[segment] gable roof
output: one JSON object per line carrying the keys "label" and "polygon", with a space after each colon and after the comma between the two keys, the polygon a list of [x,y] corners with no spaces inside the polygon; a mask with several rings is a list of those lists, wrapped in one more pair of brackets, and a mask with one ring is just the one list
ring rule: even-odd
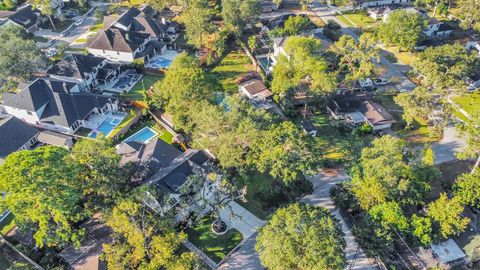
{"label": "gable roof", "polygon": [[68,55],[63,59],[50,68],[47,72],[48,74],[67,77],[71,77],[79,79],[85,79],[86,75],[94,71],[94,68],[99,66],[105,59],[100,57],[91,56],[76,54]]}
{"label": "gable roof", "polygon": [[368,100],[364,101],[363,101],[358,109],[372,125],[379,125],[396,122],[393,117],[384,107],[377,103]]}
{"label": "gable roof", "polygon": [[94,108],[101,108],[106,104],[112,102],[110,98],[90,93],[70,93],[70,91],[76,84],[68,82],[44,78],[36,80],[17,94],[4,102],[5,106],[13,107],[30,111],[36,111],[45,104],[45,108],[39,117],[41,122],[65,127],[69,127],[78,120],[85,119]]}
{"label": "gable roof", "polygon": [[140,10],[134,7],[132,7],[125,12],[119,16],[115,23],[121,24],[122,25],[128,28],[133,18],[140,14],[141,12]]}
{"label": "gable roof", "polygon": [[15,117],[8,117],[10,118],[0,119],[0,159],[3,159],[13,152],[19,149],[39,133],[39,131],[26,123]]}
{"label": "gable roof", "polygon": [[[34,25],[37,21],[39,16],[38,14],[39,14],[38,10],[34,9],[33,9],[32,5],[28,4],[18,8],[16,11],[1,11],[0,14],[0,19],[7,19],[25,28],[26,29],[28,29]],[[6,20],[2,22],[0,22],[0,26],[1,25],[6,22]]]}
{"label": "gable roof", "polygon": [[266,90],[268,90],[267,88],[261,80],[255,79],[251,79],[239,85],[239,86],[244,88],[249,94],[253,96],[254,95]]}
{"label": "gable roof", "polygon": [[133,32],[115,28],[111,27],[111,28],[104,30],[100,30],[95,36],[89,44],[88,47],[94,49],[95,49],[124,52],[134,52],[139,46],[143,44],[145,40],[149,38],[149,34]]}

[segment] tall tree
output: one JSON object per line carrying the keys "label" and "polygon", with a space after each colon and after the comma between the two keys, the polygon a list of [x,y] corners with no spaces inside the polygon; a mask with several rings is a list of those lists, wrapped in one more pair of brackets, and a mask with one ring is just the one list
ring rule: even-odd
{"label": "tall tree", "polygon": [[403,141],[397,138],[387,136],[373,140],[372,146],[363,149],[359,163],[352,168],[352,188],[362,208],[369,209],[378,204],[390,201],[395,201],[403,205],[422,203],[426,193],[430,190],[429,181],[438,177],[438,171],[432,166],[425,163],[413,153],[407,150]]}
{"label": "tall tree", "polygon": [[454,187],[455,195],[461,198],[463,204],[468,205],[472,207],[480,208],[480,171],[475,171],[470,174],[464,174],[460,175],[456,182]]}
{"label": "tall tree", "polygon": [[419,54],[418,60],[414,61],[412,64],[414,71],[420,74],[422,79],[421,81],[423,86],[431,87],[438,92],[439,91],[447,89],[452,89],[460,90],[465,88],[464,79],[472,74],[476,70],[478,63],[475,55],[467,51],[462,45],[458,44],[452,45],[449,44],[437,47],[430,47],[423,52]]}
{"label": "tall tree", "polygon": [[211,75],[206,73],[199,65],[198,61],[185,53],[182,53],[174,60],[166,73],[165,78],[158,84],[153,87],[157,98],[156,107],[162,107],[173,116],[174,124],[187,132],[191,131],[191,121],[189,121],[190,111],[196,107],[193,105],[202,100],[208,100],[213,99],[213,93],[220,90],[218,82]]}
{"label": "tall tree", "polygon": [[428,205],[428,210],[427,215],[438,225],[440,233],[443,238],[447,238],[453,235],[457,235],[465,230],[469,222],[469,219],[461,215],[464,210],[464,207],[461,202],[461,198],[457,196],[452,197],[454,198],[449,199],[445,193],[440,194],[440,198],[433,202]]}
{"label": "tall tree", "polygon": [[103,245],[104,252],[103,257],[107,263],[108,269],[186,269],[192,269],[196,262],[196,256],[190,252],[186,252],[179,255],[176,253],[179,249],[186,237],[185,233],[176,233],[172,228],[171,218],[157,216],[135,198],[131,198],[119,202],[107,219],[107,223],[113,232],[113,242]]}
{"label": "tall tree", "polygon": [[457,7],[459,8],[458,12],[461,19],[461,26],[467,29],[471,29],[472,28],[478,31],[480,31],[480,3],[474,0],[457,0]]}
{"label": "tall tree", "polygon": [[238,35],[243,31],[248,24],[254,23],[261,12],[261,8],[260,4],[258,0],[222,0],[222,15],[225,26],[232,32]]}
{"label": "tall tree", "polygon": [[35,231],[33,236],[38,247],[49,246],[56,246],[72,242],[78,245],[84,233],[84,231],[73,228],[72,224],[81,221],[87,213],[82,208],[80,203],[83,195],[80,176],[81,168],[72,161],[67,150],[58,147],[46,146],[30,151],[17,151],[7,157],[4,163],[0,165],[0,190],[4,191],[7,195],[0,200],[0,205],[11,210],[15,216],[16,224],[21,228]]}
{"label": "tall tree", "polygon": [[45,62],[39,49],[35,45],[34,41],[27,38],[27,34],[23,28],[15,25],[9,25],[0,28],[0,48],[0,77],[7,80],[13,80],[17,81],[29,79],[32,73],[38,69],[44,67]]}
{"label": "tall tree", "polygon": [[52,6],[52,1],[50,0],[35,0],[33,1],[34,7],[39,8],[42,14],[48,17],[51,24],[54,30],[57,31],[56,27],[53,21],[52,16],[53,16],[55,11]]}
{"label": "tall tree", "polygon": [[186,34],[188,41],[196,47],[199,48],[203,46],[205,41],[204,39],[204,35],[212,31],[213,27],[211,20],[213,13],[209,6],[208,0],[189,0],[185,10],[181,17],[186,29]]}
{"label": "tall tree", "polygon": [[384,228],[387,230],[391,229],[395,229],[401,231],[407,231],[409,228],[409,224],[407,219],[404,215],[402,210],[397,202],[386,202],[377,205],[371,208],[368,213],[372,219],[380,224]]}
{"label": "tall tree", "polygon": [[99,140],[92,140],[84,139],[77,142],[72,150],[71,155],[74,161],[82,167],[80,175],[84,188],[84,195],[88,196],[90,206],[94,208],[103,207],[110,205],[117,199],[121,197],[128,192],[129,183],[131,176],[127,168],[120,165],[121,156],[116,153],[116,150],[112,143],[100,137]]}
{"label": "tall tree", "polygon": [[463,150],[459,155],[460,158],[468,159],[469,158],[476,158],[476,161],[472,169],[472,173],[475,172],[480,165],[480,127],[479,129],[480,123],[480,113],[476,113],[478,114],[473,115],[463,124],[457,126],[461,134],[463,134],[466,138],[467,143],[465,148]]}
{"label": "tall tree", "polygon": [[401,49],[405,49],[410,51],[414,49],[420,37],[423,30],[426,26],[426,21],[420,14],[408,12],[404,10],[398,10],[390,14],[387,21],[381,24],[378,30],[378,34],[381,40],[389,44],[392,44],[400,47]]}
{"label": "tall tree", "polygon": [[300,204],[294,204],[285,208],[281,208],[277,210],[265,226],[259,232],[257,239],[256,249],[259,254],[261,263],[266,267],[273,270],[286,269],[343,269],[346,265],[344,250],[346,245],[340,225],[330,214],[327,209]]}
{"label": "tall tree", "polygon": [[148,5],[154,8],[155,10],[160,11],[168,7],[179,3],[179,1],[177,0],[147,0]]}
{"label": "tall tree", "polygon": [[369,33],[366,33],[361,35],[358,41],[352,37],[347,35],[341,36],[339,40],[333,45],[331,50],[339,56],[341,65],[349,71],[346,77],[346,81],[352,83],[359,79],[364,79],[375,74],[375,66],[372,60],[379,60],[378,48],[376,47],[373,36]]}

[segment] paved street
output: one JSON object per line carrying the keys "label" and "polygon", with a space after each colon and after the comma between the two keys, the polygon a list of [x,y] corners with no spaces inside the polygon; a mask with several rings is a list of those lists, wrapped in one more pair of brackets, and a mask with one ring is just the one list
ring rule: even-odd
{"label": "paved street", "polygon": [[348,180],[348,175],[347,177],[343,171],[339,174],[333,176],[322,174],[317,175],[308,179],[313,182],[314,191],[313,193],[304,197],[301,202],[324,207],[330,210],[337,220],[341,223],[342,229],[345,235],[344,237],[347,244],[345,251],[347,260],[347,265],[346,269],[359,270],[371,270],[376,269],[371,263],[359,246],[350,230],[338,210],[336,210],[333,202],[330,198],[330,190],[336,183]]}

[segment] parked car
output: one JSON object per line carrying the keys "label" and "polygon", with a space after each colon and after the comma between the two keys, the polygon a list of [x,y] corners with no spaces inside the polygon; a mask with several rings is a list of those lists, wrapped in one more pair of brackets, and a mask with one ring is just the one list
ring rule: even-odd
{"label": "parked car", "polygon": [[48,48],[45,52],[46,57],[52,57],[58,54],[60,52],[55,48]]}
{"label": "parked car", "polygon": [[84,20],[85,19],[80,19],[76,20],[74,24],[75,26],[79,26],[83,24]]}
{"label": "parked car", "polygon": [[365,78],[367,79],[359,79],[358,82],[362,88],[369,88],[373,86],[373,81],[369,78]]}
{"label": "parked car", "polygon": [[375,86],[383,86],[388,84],[391,82],[387,79],[383,78],[376,78],[378,79],[374,79],[373,82]]}
{"label": "parked car", "polygon": [[72,18],[78,15],[78,11],[76,10],[70,10],[65,13],[64,14],[65,17],[68,18]]}

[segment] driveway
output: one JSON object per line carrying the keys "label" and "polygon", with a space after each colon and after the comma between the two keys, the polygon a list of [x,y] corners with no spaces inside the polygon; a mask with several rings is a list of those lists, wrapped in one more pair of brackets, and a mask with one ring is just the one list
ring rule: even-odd
{"label": "driveway", "polygon": [[336,210],[333,202],[330,198],[330,190],[336,183],[349,180],[348,176],[342,171],[336,175],[327,175],[322,173],[308,178],[313,183],[314,191],[313,193],[304,197],[301,202],[313,205],[324,207],[330,210],[335,218],[340,222],[344,235],[345,240],[347,245],[345,249],[345,253],[347,261],[347,267],[344,269],[361,270],[372,270],[377,269],[372,264],[356,241],[351,231],[343,218],[340,214],[338,210]]}
{"label": "driveway", "polygon": [[262,266],[257,253],[256,254],[255,248],[257,233],[256,233],[249,238],[243,241],[242,246],[231,254],[229,259],[222,264],[216,269],[223,270],[260,270],[264,269]]}
{"label": "driveway", "polygon": [[263,227],[265,222],[257,217],[234,201],[230,201],[227,206],[220,211],[220,216],[222,220],[227,222],[230,226],[236,229],[242,233],[244,239],[249,238],[257,232],[259,228]]}
{"label": "driveway", "polygon": [[444,131],[444,136],[442,140],[432,145],[432,148],[435,154],[435,164],[439,164],[442,163],[456,160],[456,153],[460,152],[464,146],[465,147],[466,143],[465,139],[460,136],[457,131],[455,127],[447,127]]}

